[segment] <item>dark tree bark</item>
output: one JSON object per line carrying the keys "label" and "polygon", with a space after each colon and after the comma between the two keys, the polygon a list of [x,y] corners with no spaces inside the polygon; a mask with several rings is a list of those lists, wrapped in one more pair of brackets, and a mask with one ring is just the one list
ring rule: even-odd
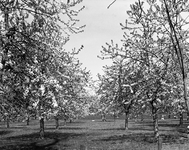
{"label": "dark tree bark", "polygon": [[44,117],[41,117],[40,120],[40,133],[39,131],[40,135],[40,138],[43,139],[44,139],[44,133],[45,135],[44,128]]}
{"label": "dark tree bark", "polygon": [[6,127],[9,128],[10,128],[10,119],[9,115],[6,115]]}
{"label": "dark tree bark", "polygon": [[169,13],[168,4],[167,5],[166,0],[164,0],[165,7],[168,21],[169,23],[171,36],[170,36],[172,43],[174,47],[175,52],[177,56],[177,60],[178,59],[181,71],[183,84],[183,95],[185,102],[185,103],[187,110],[187,114],[189,114],[189,100],[187,96],[187,73],[184,65],[184,61],[183,48],[181,48],[179,39],[176,29],[176,25],[177,25],[179,24],[173,25],[173,23],[172,19]]}
{"label": "dark tree bark", "polygon": [[141,120],[143,123],[144,119],[144,114],[142,112],[141,116]]}
{"label": "dark tree bark", "polygon": [[67,119],[65,118],[64,118],[64,125],[65,127],[67,123]]}
{"label": "dark tree bark", "polygon": [[44,101],[39,101],[39,106],[38,107],[39,111],[38,109],[39,113],[39,117],[40,129],[39,134],[41,139],[44,139],[44,133],[45,135],[44,126],[44,115],[41,109],[41,106],[43,106],[42,103]]}
{"label": "dark tree bark", "polygon": [[27,121],[26,119],[27,125],[29,125],[30,119],[30,118],[31,117],[27,116]]}
{"label": "dark tree bark", "polygon": [[26,124],[29,125],[30,119],[29,113],[27,113],[26,118]]}
{"label": "dark tree bark", "polygon": [[76,120],[80,119],[79,118],[79,115],[76,115]]}
{"label": "dark tree bark", "polygon": [[168,117],[169,120],[171,118],[171,114],[169,112]]}
{"label": "dark tree bark", "polygon": [[35,112],[34,119],[37,120],[37,114]]}
{"label": "dark tree bark", "polygon": [[152,110],[153,121],[154,131],[154,135],[155,139],[159,140],[157,139],[159,139],[159,132],[158,119],[158,113],[157,109],[154,105],[154,101],[151,102]]}
{"label": "dark tree bark", "polygon": [[187,112],[187,121],[189,121],[189,112]]}
{"label": "dark tree bark", "polygon": [[104,112],[103,111],[101,115],[102,119],[102,122],[105,122],[106,120],[106,116]]}
{"label": "dark tree bark", "polygon": [[125,110],[125,130],[128,130],[128,125],[129,115],[129,111],[127,110]]}
{"label": "dark tree bark", "polygon": [[130,104],[124,104],[125,114],[125,130],[128,130],[129,120],[129,111],[132,105],[132,101]]}
{"label": "dark tree bark", "polygon": [[58,129],[59,129],[59,120],[58,116],[55,116],[55,128]]}
{"label": "dark tree bark", "polygon": [[158,119],[158,115],[156,110],[153,110],[153,115],[154,129],[154,136],[157,140],[159,136],[159,132]]}
{"label": "dark tree bark", "polygon": [[183,125],[183,112],[180,112],[179,117],[179,124],[180,126]]}

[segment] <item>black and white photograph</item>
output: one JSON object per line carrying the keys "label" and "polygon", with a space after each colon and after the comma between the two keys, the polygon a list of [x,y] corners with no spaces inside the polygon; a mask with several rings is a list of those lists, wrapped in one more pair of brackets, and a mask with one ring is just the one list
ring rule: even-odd
{"label": "black and white photograph", "polygon": [[0,150],[189,150],[189,0],[0,0]]}

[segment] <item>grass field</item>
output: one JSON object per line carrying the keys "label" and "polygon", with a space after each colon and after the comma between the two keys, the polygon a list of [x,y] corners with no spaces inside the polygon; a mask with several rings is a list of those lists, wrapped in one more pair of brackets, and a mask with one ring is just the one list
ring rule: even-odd
{"label": "grass field", "polygon": [[[87,150],[157,150],[157,143],[153,139],[153,130],[152,121],[148,119],[141,122],[136,122],[131,120],[129,123],[129,130],[127,131],[123,130],[124,124],[124,120],[120,119],[116,119],[115,121],[112,119],[107,120],[107,122],[103,122],[99,119],[94,120],[88,119],[81,119],[83,120],[78,120],[72,123],[69,123],[65,126],[60,125],[60,130],[55,130],[54,120],[48,121],[45,122],[45,139],[39,139],[39,124],[37,120],[31,121],[29,126],[26,126],[26,123],[12,123],[10,128],[6,130],[4,123],[0,121],[0,150],[77,150],[84,149],[81,147],[87,147]],[[186,127],[188,123],[185,122],[183,126],[178,126],[178,120],[161,120],[159,124],[160,128],[160,135],[163,141],[163,150],[189,150],[189,141],[186,135]],[[63,124],[63,121],[60,123]]]}

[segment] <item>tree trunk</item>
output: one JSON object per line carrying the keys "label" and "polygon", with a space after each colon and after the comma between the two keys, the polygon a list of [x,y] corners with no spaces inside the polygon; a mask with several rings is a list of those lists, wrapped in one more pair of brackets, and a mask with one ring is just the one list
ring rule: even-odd
{"label": "tree trunk", "polygon": [[171,118],[171,114],[169,112],[168,117],[169,120]]}
{"label": "tree trunk", "polygon": [[144,120],[144,114],[142,112],[141,117],[141,122],[145,121]]}
{"label": "tree trunk", "polygon": [[[4,13],[4,17],[5,29],[7,33],[9,29],[9,8],[7,7],[5,7]],[[5,121],[6,119],[6,127],[9,128],[10,126],[9,122],[10,124],[9,112],[6,116]],[[6,67],[5,66],[5,63],[4,62],[2,68]]]}
{"label": "tree trunk", "polygon": [[6,117],[6,127],[9,128],[10,128],[10,118],[8,114]]}
{"label": "tree trunk", "polygon": [[27,116],[27,121],[26,119],[27,125],[29,125],[30,119],[30,118],[31,117]]}
{"label": "tree trunk", "polygon": [[187,110],[187,114],[189,114],[189,100],[187,96],[188,96],[187,93],[187,72],[185,68],[184,61],[184,59],[183,48],[181,48],[180,43],[179,35],[177,33],[176,29],[175,29],[178,24],[174,25],[173,26],[173,22],[170,16],[168,8],[168,3],[167,5],[166,0],[164,0],[165,7],[166,11],[169,24],[171,32],[171,36],[170,36],[178,59],[178,63],[179,62],[182,75],[183,85],[184,97],[185,103]]}
{"label": "tree trunk", "polygon": [[114,120],[114,124],[116,120],[116,115],[115,110],[113,114]]}
{"label": "tree trunk", "polygon": [[59,129],[59,120],[58,116],[55,116],[55,121],[56,127],[54,128]]}
{"label": "tree trunk", "polygon": [[179,119],[179,124],[180,126],[183,125],[183,112],[180,112],[179,117],[180,121]]}
{"label": "tree trunk", "polygon": [[105,122],[106,121],[106,117],[104,111],[102,114],[102,121]]}
{"label": "tree trunk", "polygon": [[40,117],[40,133],[39,131],[40,135],[40,138],[43,139],[44,139],[44,117]]}
{"label": "tree trunk", "polygon": [[42,102],[40,100],[39,103],[38,110],[39,108],[38,112],[39,110],[39,119],[40,123],[39,121],[40,125],[40,132],[39,130],[40,138],[43,139],[44,139],[44,115],[41,109]]}
{"label": "tree trunk", "polygon": [[189,120],[189,101],[187,97],[187,76],[185,75],[183,75],[183,80],[184,84],[183,82],[184,90],[184,97],[187,109],[187,120]]}
{"label": "tree trunk", "polygon": [[158,150],[162,150],[162,138],[159,137],[158,142]]}
{"label": "tree trunk", "polygon": [[46,114],[45,118],[48,122],[49,118]]}
{"label": "tree trunk", "polygon": [[29,125],[30,119],[29,113],[27,113],[26,116],[26,124]]}
{"label": "tree trunk", "polygon": [[158,141],[159,137],[159,131],[158,122],[158,118],[157,107],[156,109],[153,105],[152,107],[152,111],[153,119],[154,131],[154,135],[155,139],[157,139]]}
{"label": "tree trunk", "polygon": [[67,119],[64,119],[64,126],[66,126],[66,123]]}
{"label": "tree trunk", "polygon": [[185,103],[187,110],[188,115],[189,113],[189,100],[187,96],[187,74],[184,64],[184,59],[183,50],[180,45],[179,39],[175,29],[175,26],[173,26],[173,21],[172,21],[169,13],[168,6],[166,2],[166,0],[164,0],[164,2],[165,6],[168,19],[169,24],[171,31],[171,36],[172,44],[174,45],[177,56],[180,66],[182,75],[183,85],[184,95],[183,95],[184,97]]}
{"label": "tree trunk", "polygon": [[128,125],[129,115],[129,111],[127,109],[125,112],[125,130],[128,130]]}
{"label": "tree trunk", "polygon": [[189,112],[187,112],[187,121],[189,121]]}

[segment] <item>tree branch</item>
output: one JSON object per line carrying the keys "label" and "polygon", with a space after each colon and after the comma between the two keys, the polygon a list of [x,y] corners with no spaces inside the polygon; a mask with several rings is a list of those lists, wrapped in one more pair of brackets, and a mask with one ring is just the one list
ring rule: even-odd
{"label": "tree branch", "polygon": [[107,8],[108,9],[118,0],[114,0],[112,3],[111,2]]}

